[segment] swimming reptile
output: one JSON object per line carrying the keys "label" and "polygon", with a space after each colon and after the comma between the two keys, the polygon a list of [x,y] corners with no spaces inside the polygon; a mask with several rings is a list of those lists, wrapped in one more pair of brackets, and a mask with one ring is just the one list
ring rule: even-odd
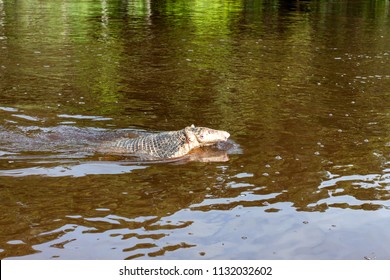
{"label": "swimming reptile", "polygon": [[227,131],[216,130],[204,127],[196,127],[192,125],[181,130],[164,132],[133,138],[122,138],[114,141],[104,142],[98,151],[106,153],[123,154],[145,155],[157,159],[169,159],[181,157],[186,155],[193,150],[200,147],[213,145],[218,142],[223,142],[227,140],[230,135]]}

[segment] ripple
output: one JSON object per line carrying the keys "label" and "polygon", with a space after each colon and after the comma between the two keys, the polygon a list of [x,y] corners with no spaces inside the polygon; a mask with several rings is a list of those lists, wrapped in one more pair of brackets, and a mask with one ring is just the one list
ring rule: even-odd
{"label": "ripple", "polygon": [[323,209],[328,207],[345,208],[367,210],[377,210],[382,208],[389,209],[390,205],[388,202],[390,198],[390,177],[389,170],[385,169],[383,174],[371,174],[361,175],[357,174],[351,175],[346,175],[342,176],[328,173],[328,179],[321,182],[318,189],[327,190],[328,192],[328,196],[308,205],[309,208],[319,208]]}
{"label": "ripple", "polygon": [[255,175],[251,173],[242,172],[244,173],[239,173],[234,176],[236,178],[245,178],[252,177]]}
{"label": "ripple", "polygon": [[38,167],[24,168],[9,170],[0,170],[0,176],[21,177],[35,175],[50,177],[62,177],[67,176],[76,177],[80,177],[88,175],[97,174],[101,175],[104,174],[114,174],[129,173],[135,170],[144,169],[148,166],[141,166],[127,165],[107,163],[91,163],[85,163],[74,165],[68,165],[49,167]]}
{"label": "ripple", "polygon": [[14,245],[19,245],[26,244],[24,241],[20,240],[11,240],[7,242],[7,244]]}
{"label": "ripple", "polygon": [[153,257],[162,256],[171,251],[175,251],[179,249],[187,248],[196,247],[196,245],[190,244],[183,242],[181,242],[181,243],[173,245],[164,246],[164,247],[154,252],[148,253],[148,256]]}
{"label": "ripple", "polygon": [[6,155],[16,155],[17,153],[10,152],[6,151],[1,151],[0,149],[0,157]]}
{"label": "ripple", "polygon": [[252,207],[255,206],[267,206],[269,205],[268,201],[276,198],[280,193],[274,193],[266,195],[260,195],[254,194],[248,191],[249,192],[244,192],[240,193],[237,197],[215,198],[210,199],[206,199],[200,203],[191,205],[190,209],[193,210],[204,211],[208,211],[217,209],[222,210],[232,209],[238,206]]}
{"label": "ripple", "polygon": [[336,177],[338,175],[333,175],[333,178],[322,182],[321,183],[319,187],[320,189],[325,188],[336,186],[338,183],[343,182],[351,182],[354,184],[358,184],[362,187],[368,188],[372,187],[376,187],[380,186],[382,175],[376,174],[370,174],[368,175],[348,175],[344,176]]}
{"label": "ripple", "polygon": [[0,110],[8,112],[17,112],[18,110],[18,109],[10,107],[1,107],[0,105]]}
{"label": "ripple", "polygon": [[23,119],[31,121],[34,121],[37,122],[42,120],[39,118],[26,115],[22,114],[12,114],[12,116]]}
{"label": "ripple", "polygon": [[77,119],[81,120],[88,119],[96,121],[103,121],[112,120],[112,118],[99,116],[93,116],[77,115],[59,114],[60,115],[56,115],[60,118],[64,118]]}

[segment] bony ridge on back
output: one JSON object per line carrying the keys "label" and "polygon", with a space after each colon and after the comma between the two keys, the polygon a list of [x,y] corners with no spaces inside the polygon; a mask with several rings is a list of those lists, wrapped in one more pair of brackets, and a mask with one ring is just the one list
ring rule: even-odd
{"label": "bony ridge on back", "polygon": [[186,155],[193,150],[200,147],[213,145],[218,142],[225,142],[230,136],[229,132],[203,127],[197,127],[192,124],[192,125],[180,130],[163,132],[153,134],[134,138],[122,138],[104,143],[99,151],[107,153],[124,154],[146,155],[158,159],[168,159],[181,157]]}

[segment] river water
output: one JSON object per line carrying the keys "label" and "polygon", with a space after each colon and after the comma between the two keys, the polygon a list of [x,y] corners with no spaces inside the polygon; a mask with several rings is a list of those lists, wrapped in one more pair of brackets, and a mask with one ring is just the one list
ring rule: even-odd
{"label": "river water", "polygon": [[[0,0],[0,258],[5,259],[390,259],[390,253],[390,167],[390,1],[267,1],[223,0],[207,1],[102,0],[40,1],[36,0],[12,1]],[[147,132],[177,130],[192,124],[226,130],[231,134],[231,148],[222,156],[211,154],[191,161],[145,162],[126,157],[97,154],[93,148],[104,140]]]}

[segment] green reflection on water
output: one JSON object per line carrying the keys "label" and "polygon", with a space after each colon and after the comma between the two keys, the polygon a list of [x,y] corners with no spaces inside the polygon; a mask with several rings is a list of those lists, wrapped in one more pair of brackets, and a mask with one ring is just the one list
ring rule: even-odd
{"label": "green reflection on water", "polygon": [[[2,151],[1,169],[31,175],[21,178],[7,177],[1,181],[3,223],[1,248],[6,248],[5,256],[26,255],[38,251],[34,246],[67,248],[61,233],[107,234],[106,239],[124,236],[123,240],[148,237],[151,243],[120,244],[124,252],[134,251],[134,256],[160,256],[161,248],[165,252],[193,246],[192,231],[198,236],[197,245],[204,248],[208,241],[217,243],[219,239],[229,240],[235,249],[244,241],[234,241],[234,216],[256,211],[250,217],[266,220],[268,228],[237,218],[247,232],[258,232],[260,243],[266,243],[276,230],[281,238],[292,235],[279,226],[289,220],[290,229],[301,229],[300,213],[319,212],[327,215],[336,210],[359,210],[365,218],[368,211],[382,213],[389,208],[389,120],[390,74],[389,1],[278,1],[0,1],[0,108],[0,140],[7,143],[20,130],[27,129],[19,146],[26,144],[25,149],[12,151],[35,155],[28,147],[42,144],[34,133],[42,128],[59,126],[68,115],[74,127],[134,127],[156,130],[180,129],[192,123],[226,129],[241,146],[244,154],[233,154],[227,163],[161,164],[122,174],[121,162],[110,167],[111,176],[103,172],[83,172],[83,161],[98,160],[95,156],[78,158],[73,162],[43,160],[50,152],[40,154],[39,160],[12,159]],[[66,176],[55,178],[30,177],[36,167],[43,176],[46,168],[54,174],[64,168],[69,175],[82,174],[77,179]],[[175,239],[179,228],[183,245],[166,246],[164,237]],[[207,240],[201,238],[203,222],[210,226]],[[327,234],[319,229],[320,242],[326,243]],[[274,240],[270,245],[282,250],[286,247]],[[74,138],[66,128],[59,131],[70,139]],[[21,244],[22,239],[27,245],[19,251],[12,247]],[[310,244],[304,251],[311,256],[315,255]],[[153,249],[137,255],[142,246]],[[152,236],[148,235],[144,228],[158,231]],[[296,257],[295,252],[287,252],[283,257]],[[253,256],[246,251],[239,250],[238,255]],[[58,244],[45,244],[58,238]],[[76,223],[81,227],[75,230],[71,223]],[[208,221],[209,212],[216,220]],[[169,219],[179,222],[169,226]],[[347,239],[350,235],[344,232],[341,237]],[[320,256],[333,256],[328,251]],[[203,221],[196,220],[196,215],[202,216]],[[133,221],[147,217],[144,222]],[[101,170],[107,166],[96,164]]]}

